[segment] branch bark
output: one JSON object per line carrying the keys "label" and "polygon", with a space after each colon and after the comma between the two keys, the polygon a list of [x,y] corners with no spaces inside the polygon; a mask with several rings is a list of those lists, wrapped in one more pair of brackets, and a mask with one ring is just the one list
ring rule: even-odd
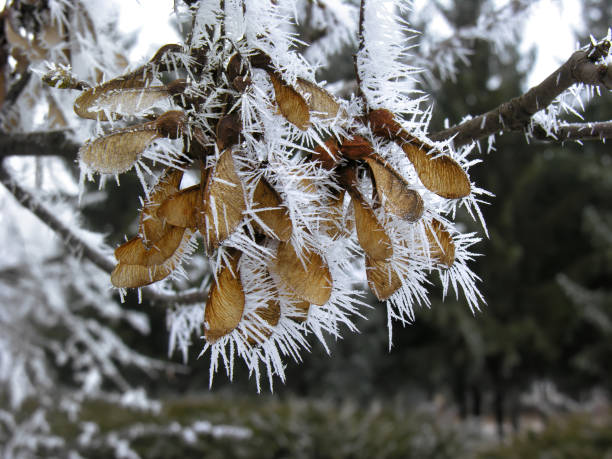
{"label": "branch bark", "polygon": [[66,130],[53,131],[21,133],[0,134],[0,159],[9,156],[58,156],[73,160],[76,158],[80,145],[69,138],[70,131]]}
{"label": "branch bark", "polygon": [[527,126],[532,116],[549,105],[555,98],[574,84],[581,83],[606,89],[612,89],[612,69],[605,65],[596,63],[603,56],[607,54],[606,42],[603,42],[586,50],[577,51],[559,68],[538,85],[532,88],[528,92],[505,103],[486,113],[453,127],[434,133],[429,137],[433,140],[443,140],[452,139],[455,149],[459,147],[502,131],[521,131]]}

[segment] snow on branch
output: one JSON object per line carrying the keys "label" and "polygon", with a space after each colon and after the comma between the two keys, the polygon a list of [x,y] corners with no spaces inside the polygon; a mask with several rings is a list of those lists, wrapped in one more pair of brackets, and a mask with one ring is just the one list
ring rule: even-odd
{"label": "snow on branch", "polygon": [[[566,62],[541,83],[522,95],[502,104],[486,113],[455,126],[430,135],[433,140],[443,140],[452,139],[453,145],[457,148],[475,141],[503,131],[522,131],[527,128],[533,115],[549,106],[561,94],[575,84],[580,84],[608,90],[612,89],[612,69],[601,61],[609,54],[610,41],[606,39],[598,43],[592,43],[588,49],[582,49],[574,52]],[[594,138],[588,129],[572,129],[573,139],[584,138]],[[580,133],[585,134],[581,138]]]}

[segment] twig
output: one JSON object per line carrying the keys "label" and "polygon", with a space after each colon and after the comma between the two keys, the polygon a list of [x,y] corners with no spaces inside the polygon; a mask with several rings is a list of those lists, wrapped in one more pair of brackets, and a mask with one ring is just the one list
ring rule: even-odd
{"label": "twig", "polygon": [[580,50],[575,52],[564,64],[541,83],[524,94],[509,101],[484,114],[458,125],[430,135],[432,140],[445,140],[453,138],[453,143],[456,148],[501,131],[520,131],[525,128],[534,114],[548,106],[559,95],[575,83],[582,83],[607,89],[612,89],[612,69],[597,62],[603,53],[607,54],[606,41],[593,46],[588,50]]}
{"label": "twig", "polygon": [[554,138],[549,134],[540,126],[535,126],[532,132],[534,138],[542,140],[556,140],[560,141],[571,140],[602,140],[612,138],[612,120],[607,121],[586,123],[572,123],[562,124],[553,132]]}
{"label": "twig", "polygon": [[367,99],[363,90],[362,89],[362,83],[360,74],[359,70],[358,59],[363,53],[365,49],[364,29],[365,15],[365,4],[366,0],[361,0],[360,4],[359,27],[358,34],[359,44],[357,53],[354,56],[354,63],[357,86],[358,96],[363,100],[366,110],[368,110],[369,106]]}
{"label": "twig", "polygon": [[58,156],[70,159],[72,160],[76,158],[80,145],[69,138],[68,134],[72,131],[64,130],[55,131],[20,133],[0,134],[0,159],[9,156]]}

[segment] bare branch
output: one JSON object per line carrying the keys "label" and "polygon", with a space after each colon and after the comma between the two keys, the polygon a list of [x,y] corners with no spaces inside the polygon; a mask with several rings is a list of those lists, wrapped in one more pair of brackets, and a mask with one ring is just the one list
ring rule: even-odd
{"label": "bare branch", "polygon": [[69,138],[70,131],[66,130],[55,131],[20,133],[0,134],[0,158],[4,158],[8,156],[58,156],[70,159],[76,159],[80,145]]}
{"label": "bare branch", "polygon": [[[29,210],[57,234],[65,245],[76,255],[85,257],[100,269],[110,274],[116,266],[114,261],[74,233],[70,227],[63,222],[52,212],[34,198],[31,193],[21,186],[12,178],[4,165],[0,169],[0,182],[23,206]],[[142,289],[144,297],[154,303],[173,304],[188,304],[206,301],[207,293],[195,289],[180,293],[160,292],[150,286]]]}
{"label": "bare branch", "polygon": [[432,140],[444,140],[453,138],[454,147],[459,147],[501,131],[523,131],[534,114],[548,106],[559,95],[575,83],[581,83],[606,89],[612,89],[612,68],[597,62],[607,50],[599,48],[599,44],[587,50],[580,50],[575,52],[564,64],[541,83],[524,94],[509,101],[484,114],[458,125],[431,135]]}

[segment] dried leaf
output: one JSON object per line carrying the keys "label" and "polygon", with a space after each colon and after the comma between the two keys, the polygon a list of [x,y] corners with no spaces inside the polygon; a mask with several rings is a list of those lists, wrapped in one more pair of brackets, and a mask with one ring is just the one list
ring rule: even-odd
{"label": "dried leaf", "polygon": [[366,203],[361,194],[356,189],[349,192],[352,199],[355,215],[355,223],[358,240],[360,244],[367,256],[374,260],[387,260],[392,256],[393,252],[390,238],[376,217],[372,208]]}
{"label": "dried leaf", "polygon": [[225,240],[233,233],[242,220],[243,213],[246,208],[242,184],[236,172],[232,155],[232,151],[228,149],[221,154],[213,172],[209,174],[203,193],[203,211],[197,215],[198,228],[203,236],[207,253],[211,254]]}
{"label": "dried leaf", "polygon": [[234,330],[241,320],[244,311],[245,301],[245,296],[238,269],[238,264],[241,254],[239,253],[233,256],[229,265],[224,267],[213,282],[210,289],[205,309],[205,338],[209,343],[213,343]]}
{"label": "dried leaf", "polygon": [[455,245],[449,232],[444,227],[440,221],[433,219],[430,226],[426,226],[426,233],[430,249],[430,257],[442,265],[450,268],[453,265],[455,257]]}
{"label": "dried leaf", "polygon": [[150,266],[134,265],[130,265],[119,263],[115,268],[111,274],[111,283],[118,288],[136,288],[145,286],[161,280],[168,276],[173,270],[173,266],[160,265]]}
{"label": "dried leaf", "polygon": [[319,116],[324,114],[323,118],[335,118],[340,108],[340,106],[333,97],[325,90],[317,85],[298,77],[296,84],[296,89],[303,95],[310,110],[317,113]]}
{"label": "dried leaf", "polygon": [[274,88],[276,101],[279,107],[280,112],[286,119],[297,127],[302,130],[306,130],[310,122],[310,114],[308,105],[302,96],[293,88],[282,81],[280,77],[269,71],[269,75]]}
{"label": "dried leaf", "polygon": [[139,234],[143,241],[146,247],[150,247],[166,234],[166,227],[165,223],[162,219],[158,218],[157,213],[160,206],[167,198],[178,192],[179,187],[183,176],[183,171],[167,167],[161,175],[148,200],[141,210],[139,226]]}
{"label": "dried leaf", "polygon": [[282,205],[282,199],[275,189],[262,177],[256,187],[254,192],[252,209],[256,211],[257,217],[270,229],[266,229],[256,222],[255,227],[268,236],[281,241],[287,241],[291,237],[292,231],[292,222],[286,209]]}
{"label": "dried leaf", "polygon": [[370,288],[376,297],[381,301],[386,300],[402,286],[401,279],[388,261],[376,260],[366,256],[366,274]]}
{"label": "dried leaf", "polygon": [[99,173],[118,174],[126,171],[132,168],[135,162],[139,159],[145,148],[161,136],[148,124],[136,126],[132,129],[113,133],[96,139],[92,141],[88,141],[79,149],[79,159],[94,171]]}
{"label": "dried leaf", "polygon": [[373,174],[375,187],[379,197],[384,204],[385,209],[389,212],[407,221],[415,221],[419,219],[423,212],[423,201],[418,192],[410,188],[408,183],[388,163],[378,156],[375,155],[365,158]]}
{"label": "dried leaf", "polygon": [[314,252],[309,251],[302,254],[303,264],[297,254],[293,245],[289,241],[280,243],[278,248],[275,262],[274,271],[279,277],[284,286],[296,295],[299,299],[304,300],[317,305],[324,305],[330,298],[333,284],[331,274],[327,265],[321,256]]}
{"label": "dried leaf", "polygon": [[168,227],[165,235],[155,242],[151,248],[147,248],[140,237],[135,237],[115,249],[115,257],[120,263],[128,265],[136,265],[149,266],[160,265],[172,256],[180,245],[183,239],[185,228],[173,227]]}
{"label": "dried leaf", "polygon": [[471,193],[470,183],[466,173],[457,162],[447,155],[437,156],[435,157],[429,154],[427,146],[420,148],[416,145],[411,143],[406,143],[401,146],[414,166],[421,181],[427,189],[447,199],[455,199],[467,196]]}
{"label": "dried leaf", "polygon": [[198,184],[182,190],[166,199],[157,210],[156,214],[157,218],[171,225],[184,228],[191,228],[195,229],[197,225],[197,214],[202,206],[202,200],[201,184]]}

